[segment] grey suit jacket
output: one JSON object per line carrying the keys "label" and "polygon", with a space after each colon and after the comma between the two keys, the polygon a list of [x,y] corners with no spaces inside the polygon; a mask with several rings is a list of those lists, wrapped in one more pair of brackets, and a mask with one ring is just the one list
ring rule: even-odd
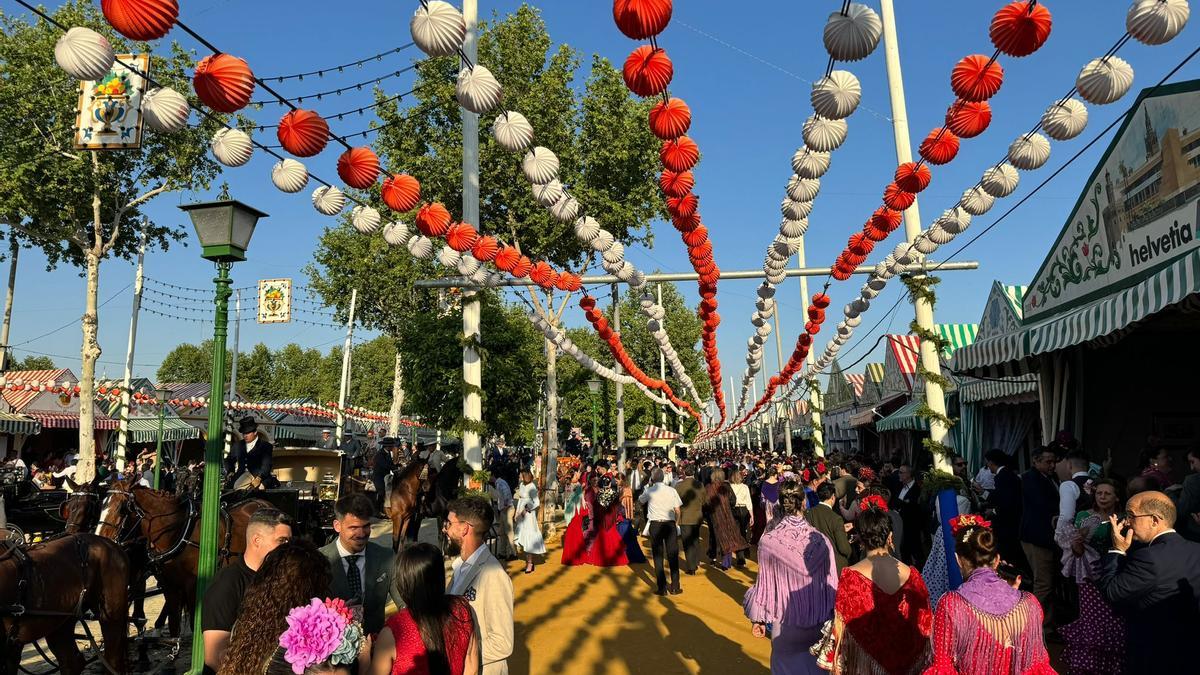
{"label": "grey suit jacket", "polygon": [[[392,597],[398,607],[403,606],[393,586],[393,553],[388,548],[369,541],[365,553],[365,575],[363,580],[363,628],[366,633],[376,633],[383,628],[388,597]],[[332,578],[331,597],[340,598],[349,602],[351,597],[345,568],[334,541],[319,550],[330,560]]]}
{"label": "grey suit jacket", "polygon": [[825,504],[818,504],[804,512],[804,516],[813,527],[827,536],[830,540],[834,551],[836,567],[839,573],[848,564],[848,560],[852,550],[844,527],[845,519]]}
{"label": "grey suit jacket", "polygon": [[[466,577],[460,587],[463,595],[469,602],[475,615],[481,637],[482,675],[504,675],[508,674],[507,661],[513,650],[513,593],[512,582],[503,566],[486,547],[474,565],[464,571]],[[455,579],[451,577],[449,588],[455,587]]]}

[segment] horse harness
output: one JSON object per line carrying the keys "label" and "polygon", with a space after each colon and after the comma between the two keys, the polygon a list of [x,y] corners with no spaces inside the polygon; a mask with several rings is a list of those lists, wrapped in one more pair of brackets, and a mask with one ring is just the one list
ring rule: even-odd
{"label": "horse harness", "polygon": [[71,535],[63,536],[74,536],[79,562],[82,582],[80,593],[73,612],[36,609],[32,609],[28,606],[30,587],[33,582],[33,560],[29,555],[26,546],[10,542],[0,542],[0,564],[15,561],[17,576],[16,595],[13,603],[0,604],[0,619],[11,618],[12,622],[3,641],[4,648],[2,654],[6,658],[10,650],[18,648],[17,637],[19,633],[22,619],[28,617],[58,617],[80,619],[83,615],[83,601],[88,589],[86,584],[88,559],[87,546],[82,537]]}
{"label": "horse harness", "polygon": [[[126,490],[111,489],[109,494],[118,494],[126,497],[121,509],[116,542],[123,546],[129,546],[136,538],[135,533],[143,520],[152,524],[153,519],[176,515],[185,509],[179,508],[160,514],[148,514],[138,503],[132,491]],[[158,552],[154,547],[154,543],[147,537],[146,544],[148,565],[152,568],[157,569],[179,555],[188,547],[200,548],[200,543],[191,539],[189,535],[201,514],[197,508],[195,500],[189,498],[184,501],[186,512],[186,518],[179,538],[166,551]],[[225,526],[225,535],[218,549],[219,561],[226,562],[232,555],[231,551],[233,523],[226,507],[222,507],[219,512]],[[124,523],[130,513],[137,519],[128,524]],[[244,502],[238,502],[237,506]]]}

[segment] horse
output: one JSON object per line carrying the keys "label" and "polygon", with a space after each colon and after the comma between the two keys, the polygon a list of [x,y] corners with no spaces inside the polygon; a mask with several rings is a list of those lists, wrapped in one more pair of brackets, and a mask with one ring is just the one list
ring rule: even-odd
{"label": "horse", "polygon": [[[180,614],[186,610],[191,617],[195,606],[201,520],[197,500],[181,498],[174,494],[137,485],[129,480],[114,483],[103,503],[96,534],[120,543],[141,540],[148,556],[148,565],[154,572],[164,595],[163,613],[168,617],[170,636],[177,637],[180,633]],[[250,517],[260,508],[271,507],[271,503],[258,499],[246,499],[221,510],[219,529],[218,565],[223,566],[231,557],[245,552],[245,533]]]}
{"label": "horse", "polygon": [[463,475],[457,464],[457,458],[451,456],[429,482],[427,491],[422,489],[421,471],[428,465],[425,459],[415,458],[401,470],[394,472],[385,510],[392,522],[394,552],[399,550],[401,539],[415,540],[419,530],[419,524],[423,518],[436,518],[440,526],[445,521],[448,513],[447,505],[456,497]]}
{"label": "horse", "polygon": [[82,533],[64,536],[28,547],[0,544],[0,655],[0,666],[7,675],[17,675],[24,645],[45,638],[64,675],[79,675],[87,663],[77,648],[75,626],[87,609],[100,621],[104,645],[103,663],[111,673],[126,674],[128,558],[116,543],[91,534]]}

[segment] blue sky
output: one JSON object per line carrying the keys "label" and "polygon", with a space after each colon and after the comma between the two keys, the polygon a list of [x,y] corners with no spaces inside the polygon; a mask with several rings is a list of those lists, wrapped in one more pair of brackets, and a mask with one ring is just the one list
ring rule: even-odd
{"label": "blue sky", "polygon": [[[841,6],[834,0],[745,4],[697,0],[676,3],[674,18],[659,40],[676,65],[671,90],[693,108],[692,135],[705,155],[695,174],[718,264],[724,269],[760,269],[766,243],[776,234],[791,154],[801,145],[801,125],[810,113],[810,82],[823,74],[827,59],[820,37],[827,14]],[[331,67],[409,42],[408,21],[418,2],[366,0],[336,6],[304,0],[195,0],[184,4],[181,19],[226,52],[246,58],[260,77]],[[924,220],[932,220],[1005,153],[1009,142],[1035,124],[1045,107],[1070,89],[1082,64],[1103,54],[1123,32],[1128,0],[1061,0],[1046,4],[1055,15],[1052,36],[1038,53],[1022,59],[1002,58],[1006,82],[992,102],[994,122],[982,136],[964,141],[957,160],[935,170],[932,186],[919,196]],[[849,121],[849,140],[836,152],[810,219],[807,243],[809,265],[828,265],[876,206],[896,164],[882,48],[863,61],[837,66],[852,71],[863,84],[863,103]],[[936,316],[939,323],[977,322],[992,280],[1026,284],[1037,269],[1107,142],[1106,138],[958,259],[979,260],[979,271],[944,273]],[[940,122],[952,99],[949,71],[962,56],[993,51],[986,32],[992,13],[1004,3],[955,0],[896,0],[901,53],[913,147]],[[307,190],[291,196],[274,189],[269,178],[274,159],[259,151],[247,166],[224,172],[234,196],[272,215],[259,226],[247,261],[234,267],[235,286],[250,286],[261,278],[292,277],[298,281],[323,228],[333,223],[312,209]],[[42,257],[27,251],[21,258],[11,338],[20,358],[30,350],[54,355],[57,363],[77,370],[84,283],[73,268],[46,272]],[[1132,93],[1112,106],[1089,106],[1089,128],[1075,141],[1053,144],[1051,161],[1041,171],[1023,175],[1019,191],[972,224],[969,235],[988,225],[1129,106],[1139,90],[1156,82],[1196,45],[1195,28],[1190,26],[1170,44],[1153,48],[1131,41],[1118,53],[1136,69]],[[636,45],[615,29],[608,0],[544,0],[538,3],[554,40],[620,63]],[[132,265],[109,260],[102,266],[101,317],[102,374],[120,377],[130,316]],[[727,376],[740,383],[756,282],[721,282],[719,345]],[[180,341],[199,341],[211,333],[211,326],[142,314],[134,373],[152,376],[161,358]],[[212,269],[193,245],[148,255],[147,276],[186,287],[211,288]],[[261,341],[273,346],[294,342],[327,350],[341,338],[339,328],[301,324],[260,326],[243,322],[242,348]],[[375,77],[407,65],[420,54],[413,49],[341,74],[274,85],[284,96],[298,96]],[[874,302],[855,341],[842,352],[847,363],[864,355],[883,331],[904,332],[912,313],[906,302],[874,332],[866,332],[900,296],[900,284],[893,284]],[[627,248],[628,259],[645,270],[690,271],[685,249],[669,224],[657,223],[655,249]],[[779,291],[785,351],[803,324],[798,282],[790,279]],[[158,224],[186,225],[177,205],[212,195],[175,193],[158,198],[146,211]],[[368,90],[325,99],[313,105],[319,112],[334,113],[370,103]],[[306,162],[313,173],[333,179],[338,148]],[[831,289],[835,309],[856,296],[862,280],[850,280]],[[520,4],[514,0],[480,0],[481,14],[506,13]],[[341,135],[366,129],[370,118],[350,118],[332,125]],[[407,92],[413,80],[408,74],[384,82],[389,93]],[[262,124],[274,124],[282,109],[271,105],[252,115]],[[1172,80],[1200,77],[1200,62],[1189,63]],[[188,36],[177,30],[169,36],[205,54]],[[694,283],[680,288],[695,302]],[[770,372],[776,371],[773,350],[768,350]],[[5,11],[22,12],[21,7],[5,2]],[[274,145],[273,133],[258,140]],[[875,263],[891,246],[868,259]]]}

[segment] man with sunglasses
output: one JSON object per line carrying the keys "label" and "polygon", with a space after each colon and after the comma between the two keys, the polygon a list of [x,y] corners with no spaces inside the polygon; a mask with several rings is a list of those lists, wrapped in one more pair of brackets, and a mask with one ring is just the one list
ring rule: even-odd
{"label": "man with sunglasses", "polygon": [[1127,673],[1193,672],[1193,658],[1184,646],[1200,634],[1200,545],[1186,540],[1174,530],[1176,508],[1171,499],[1162,492],[1150,491],[1137,494],[1128,500],[1127,511],[1119,517],[1111,515],[1112,547],[1102,560],[1102,572],[1097,584],[1107,601],[1127,619]]}

